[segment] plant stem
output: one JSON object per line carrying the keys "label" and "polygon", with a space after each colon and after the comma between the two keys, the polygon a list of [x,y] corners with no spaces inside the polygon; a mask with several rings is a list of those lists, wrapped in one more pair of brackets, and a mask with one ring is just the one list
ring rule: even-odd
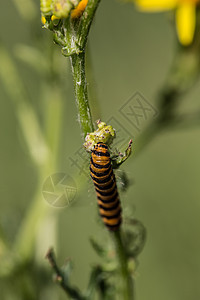
{"label": "plant stem", "polygon": [[95,78],[93,70],[93,66],[92,57],[90,49],[90,45],[87,44],[86,64],[87,66],[87,79],[89,83],[88,90],[89,97],[90,101],[90,105],[93,118],[93,120],[97,120],[102,119],[101,114],[100,104],[98,100],[97,84]]}
{"label": "plant stem", "polygon": [[[85,68],[85,49],[90,28],[97,8],[101,0],[90,0],[88,3],[83,15],[78,26],[76,34],[77,44],[80,48],[80,52],[71,55],[70,57],[73,77],[74,83],[75,94],[78,111],[78,118],[84,138],[89,132],[95,131],[94,130],[88,99],[87,83],[86,79]],[[73,45],[73,40],[72,43]]]}
{"label": "plant stem", "polygon": [[50,248],[46,255],[46,257],[48,260],[53,270],[55,271],[56,277],[55,279],[57,283],[61,284],[60,285],[67,294],[68,295],[70,295],[75,300],[84,300],[84,298],[82,297],[77,289],[67,284],[69,283],[65,280],[65,276],[63,272],[61,271],[56,262],[54,252],[52,248]]}
{"label": "plant stem", "polygon": [[78,34],[78,44],[80,48],[84,49],[87,42],[87,38],[89,33],[90,27],[92,23],[96,10],[101,0],[89,0],[85,10],[82,18],[81,18],[77,34]]}
{"label": "plant stem", "polygon": [[72,72],[73,76],[74,86],[76,101],[78,112],[78,118],[84,137],[85,137],[88,132],[90,132],[94,131],[90,109],[88,99],[87,84],[85,70],[85,50],[81,53],[72,55],[70,58],[71,62]]}
{"label": "plant stem", "polygon": [[120,230],[112,233],[113,239],[115,246],[116,254],[117,256],[120,269],[121,276],[122,282],[122,290],[123,300],[133,300],[134,298],[134,288],[132,279],[130,274],[128,270],[128,261],[125,248],[124,247],[121,236],[121,234]]}

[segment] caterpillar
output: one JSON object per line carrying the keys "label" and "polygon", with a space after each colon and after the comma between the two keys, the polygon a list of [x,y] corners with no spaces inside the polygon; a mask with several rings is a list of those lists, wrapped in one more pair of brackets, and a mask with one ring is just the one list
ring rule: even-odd
{"label": "caterpillar", "polygon": [[121,214],[121,207],[117,188],[115,176],[112,169],[111,160],[107,145],[100,142],[95,145],[94,150],[92,150],[90,166],[90,174],[94,184],[97,196],[98,204],[99,208],[99,212],[103,222],[109,230],[114,231],[119,230],[122,219]]}

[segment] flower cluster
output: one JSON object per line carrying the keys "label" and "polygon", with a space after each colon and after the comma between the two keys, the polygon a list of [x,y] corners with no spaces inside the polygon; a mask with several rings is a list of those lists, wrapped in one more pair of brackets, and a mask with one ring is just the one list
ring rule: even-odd
{"label": "flower cluster", "polygon": [[71,18],[74,19],[79,18],[82,14],[87,6],[88,0],[80,0],[82,1],[74,0],[40,0],[40,8],[42,17],[41,18],[43,24],[47,23],[47,19],[49,19],[53,22],[56,18],[57,19],[67,18],[70,14],[71,12]]}
{"label": "flower cluster", "polygon": [[84,146],[87,151],[90,152],[93,150],[94,150],[95,145],[100,142],[105,143],[108,145],[110,145],[115,137],[115,130],[111,125],[107,125],[105,122],[101,122],[99,119],[97,122],[98,129],[93,132],[87,134],[85,140]]}

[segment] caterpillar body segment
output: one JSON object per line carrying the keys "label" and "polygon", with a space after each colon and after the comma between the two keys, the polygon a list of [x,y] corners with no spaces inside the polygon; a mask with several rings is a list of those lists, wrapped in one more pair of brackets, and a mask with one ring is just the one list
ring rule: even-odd
{"label": "caterpillar body segment", "polygon": [[103,143],[97,143],[92,152],[91,159],[90,171],[93,182],[95,187],[99,209],[99,212],[103,222],[109,230],[114,231],[118,230],[120,226],[122,220],[121,213],[121,207],[118,193],[117,188],[115,176],[112,169],[111,160],[107,145]]}

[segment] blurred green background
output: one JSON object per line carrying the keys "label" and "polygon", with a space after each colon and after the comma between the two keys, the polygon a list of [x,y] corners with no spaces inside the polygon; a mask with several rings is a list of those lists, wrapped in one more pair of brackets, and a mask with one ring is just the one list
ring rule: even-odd
{"label": "blurred green background", "polygon": [[[0,119],[1,145],[0,149],[1,171],[0,185],[1,195],[0,226],[12,253],[17,251],[13,244],[29,210],[31,202],[37,190],[42,207],[40,212],[40,203],[38,215],[45,209],[44,215],[38,221],[33,249],[35,261],[29,278],[24,270],[24,281],[18,280],[20,271],[13,276],[1,277],[1,299],[66,299],[64,292],[52,282],[52,272],[44,256],[50,246],[54,247],[60,265],[69,257],[73,260],[74,266],[72,281],[82,289],[87,285],[90,266],[99,261],[89,242],[89,237],[94,236],[100,240],[108,241],[108,234],[98,221],[95,196],[92,185],[88,183],[89,176],[80,175],[79,169],[73,166],[69,158],[76,158],[76,152],[82,145],[73,92],[73,84],[70,72],[69,59],[62,57],[60,49],[53,43],[51,33],[42,28],[40,20],[39,1],[35,1],[37,15],[31,21],[23,18],[12,1],[0,1],[0,46],[12,59],[26,91],[26,99],[38,118],[40,127],[45,129],[45,115],[48,109],[48,90],[55,91],[54,98],[59,97],[62,108],[60,113],[50,115],[52,120],[50,134],[54,131],[54,118],[62,118],[58,137],[59,151],[55,155],[55,144],[52,148],[52,157],[57,156],[57,162],[51,165],[39,178],[37,167],[32,160],[20,128],[17,112],[18,103],[13,100],[11,94],[5,87],[4,81],[0,79],[0,96],[1,102]],[[147,239],[145,247],[139,258],[139,265],[135,274],[136,290],[136,299],[173,300],[200,299],[200,260],[199,256],[200,248],[199,230],[200,226],[200,191],[199,187],[200,169],[200,127],[195,126],[181,129],[172,128],[157,135],[135,159],[134,154],[123,167],[132,183],[127,192],[121,196],[125,215],[132,208],[131,213],[147,227]],[[119,1],[110,0],[101,2],[96,15],[89,38],[89,62],[88,79],[91,98],[95,97],[98,102],[100,113],[96,111],[97,104],[92,105],[95,119],[100,117],[105,120],[115,117],[135,139],[140,133],[121,116],[119,110],[131,96],[138,92],[158,110],[156,102],[158,92],[164,83],[172,62],[176,47],[176,38],[173,26],[164,14],[142,14],[136,11],[132,4],[123,4]],[[42,196],[42,185],[46,177],[57,172],[64,172],[74,177],[78,188],[76,199],[70,207],[56,208],[47,204]],[[200,89],[198,81],[189,92],[180,99],[178,111],[189,113],[199,109],[199,97]],[[25,45],[31,47],[43,55],[36,68],[26,61],[26,54],[20,45]],[[23,284],[27,286],[27,294],[20,295]],[[33,286],[31,279],[35,274],[38,279]],[[3,75],[8,76],[6,65],[4,63]],[[141,127],[148,126],[149,118]],[[10,263],[4,265],[5,270],[9,269]],[[15,90],[10,80],[10,90]],[[5,256],[0,257],[2,265]],[[53,58],[54,64],[48,66]],[[24,241],[25,246],[30,241]],[[30,239],[33,232],[29,232]]]}

